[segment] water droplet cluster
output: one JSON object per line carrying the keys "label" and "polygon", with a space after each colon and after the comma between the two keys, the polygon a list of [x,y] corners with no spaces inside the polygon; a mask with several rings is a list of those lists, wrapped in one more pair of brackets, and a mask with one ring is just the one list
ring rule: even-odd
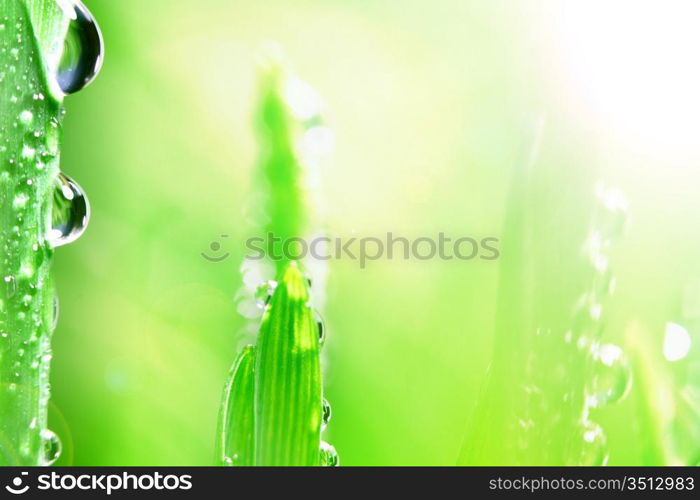
{"label": "water droplet cluster", "polygon": [[575,323],[571,331],[567,333],[566,341],[573,343],[583,359],[587,375],[580,419],[581,439],[581,456],[574,462],[578,465],[605,465],[608,457],[606,437],[603,428],[591,419],[591,413],[623,399],[631,386],[632,378],[631,371],[624,352],[619,346],[601,341],[604,324],[606,302],[615,291],[615,280],[609,265],[609,250],[623,232],[627,211],[627,200],[620,190],[606,187],[600,182],[596,188],[599,206],[593,225],[584,246],[584,253],[592,271],[591,287],[580,297],[575,309]]}

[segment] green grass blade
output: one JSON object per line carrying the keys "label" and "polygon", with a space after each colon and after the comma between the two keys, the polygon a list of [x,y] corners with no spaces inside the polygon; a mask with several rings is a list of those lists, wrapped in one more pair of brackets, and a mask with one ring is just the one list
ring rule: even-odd
{"label": "green grass blade", "polygon": [[219,425],[217,453],[217,461],[222,465],[250,466],[254,464],[254,380],[255,346],[246,346],[241,352],[232,366],[224,393]]}
{"label": "green grass blade", "polygon": [[320,465],[320,429],[322,402],[322,387],[320,365],[320,350],[317,325],[309,301],[308,283],[297,264],[293,262],[288,265],[276,288],[263,318],[259,336],[256,363],[255,411],[256,415],[256,465],[275,466],[283,465],[304,466]]}
{"label": "green grass blade", "polygon": [[[69,25],[70,19],[65,13],[57,0],[25,0],[33,29],[42,57],[46,75],[51,75],[56,72],[64,49],[64,41]],[[46,87],[53,93],[55,98],[61,100],[63,96],[52,78],[46,78]]]}
{"label": "green grass blade", "polygon": [[[245,260],[242,269],[247,288],[242,300],[263,302],[262,292],[267,295],[255,350],[254,393],[255,465],[297,466],[338,465],[338,457],[333,447],[321,442],[322,392],[319,328],[311,302],[309,277],[302,271],[301,264],[288,255],[278,259],[280,248],[274,248],[276,256],[269,255],[266,262],[261,263],[253,259]],[[260,160],[257,172],[258,195],[262,199],[258,211],[264,215],[258,227],[281,241],[307,236],[312,227],[307,174],[312,162],[317,167],[318,154],[302,154],[300,144],[310,128],[322,125],[320,99],[310,87],[285,70],[280,52],[272,46],[260,64],[260,102],[257,114],[257,125],[260,144]],[[230,440],[247,439],[248,428],[240,429],[228,416],[219,432],[221,447]],[[231,393],[236,390],[248,391],[248,381],[238,381],[239,374],[231,374],[235,379]],[[246,279],[247,272],[255,271],[255,280]],[[321,281],[314,291],[322,293],[323,286]]]}
{"label": "green grass blade", "polygon": [[644,431],[644,439],[640,440],[641,454],[640,464],[646,466],[673,465],[667,443],[664,439],[664,435],[677,411],[672,385],[662,367],[658,365],[654,357],[657,347],[648,338],[649,333],[635,324],[631,329],[633,333],[627,335],[634,372],[636,376],[635,380],[634,403],[636,403],[639,426]]}
{"label": "green grass blade", "polygon": [[50,433],[46,430],[47,406],[49,395],[48,375],[50,356],[50,337],[53,329],[54,295],[50,272],[53,251],[46,238],[50,223],[54,183],[58,170],[62,109],[61,96],[53,93],[47,71],[58,59],[68,23],[67,19],[55,2],[44,1],[0,0],[0,39],[0,165],[0,236],[3,246],[0,262],[0,464],[5,465],[39,465],[50,461],[46,448]]}

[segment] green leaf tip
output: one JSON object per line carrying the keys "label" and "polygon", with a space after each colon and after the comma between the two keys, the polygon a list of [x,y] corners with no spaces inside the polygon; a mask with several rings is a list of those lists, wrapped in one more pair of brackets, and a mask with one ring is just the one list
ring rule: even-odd
{"label": "green leaf tip", "polygon": [[217,444],[217,460],[220,465],[250,466],[254,464],[254,376],[255,346],[249,345],[242,350],[236,359],[230,371],[224,393],[218,435],[220,440]]}
{"label": "green leaf tip", "polygon": [[308,280],[297,262],[292,260],[284,268],[262,318],[257,346],[249,345],[240,352],[230,371],[224,394],[220,416],[217,449],[217,462],[222,465],[248,466],[252,465],[273,466],[320,466],[322,404],[322,382],[321,378],[319,329],[310,302],[310,293]]}
{"label": "green leaf tip", "polygon": [[[248,287],[245,297],[258,299],[262,290],[265,294],[264,306],[255,350],[253,403],[254,433],[254,465],[269,466],[303,466],[338,465],[337,455],[333,447],[321,442],[323,408],[320,357],[322,329],[312,305],[309,281],[300,262],[288,256],[267,262],[257,292]],[[321,99],[312,88],[289,71],[279,46],[271,42],[258,54],[259,102],[256,113],[256,123],[260,148],[260,158],[257,170],[260,200],[259,213],[264,214],[259,221],[259,227],[279,241],[288,241],[308,235],[320,229],[310,202],[319,185],[309,171],[318,172],[321,153],[308,146],[308,131],[323,125]],[[251,268],[246,260],[242,269],[244,275]],[[239,385],[238,375],[231,375]]]}
{"label": "green leaf tip", "polygon": [[318,329],[314,314],[310,304],[308,282],[298,264],[292,261],[287,266],[281,276],[263,317],[259,335],[255,369],[256,465],[283,465],[312,466],[319,465],[320,431],[322,404],[322,386],[320,364],[320,349]]}

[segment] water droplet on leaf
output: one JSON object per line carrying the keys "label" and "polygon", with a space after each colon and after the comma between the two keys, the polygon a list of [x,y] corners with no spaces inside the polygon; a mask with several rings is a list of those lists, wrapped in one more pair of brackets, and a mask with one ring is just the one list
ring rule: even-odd
{"label": "water droplet on leaf", "polygon": [[54,295],[53,304],[52,326],[52,332],[56,327],[58,322],[60,307],[58,296]]}
{"label": "water droplet on leaf", "polygon": [[597,466],[604,465],[607,461],[607,447],[605,435],[602,429],[599,425],[592,422],[585,422],[583,426],[582,438],[583,442],[581,453],[581,457],[579,465]]}
{"label": "water droplet on leaf", "polygon": [[315,319],[318,331],[318,335],[319,343],[322,344],[324,343],[326,335],[325,332],[325,325],[322,317],[319,312],[315,312]]}
{"label": "water droplet on leaf", "polygon": [[330,467],[334,467],[339,465],[339,457],[337,452],[334,447],[330,444],[322,440],[320,447],[320,460],[321,466]]}
{"label": "water droplet on leaf", "polygon": [[19,118],[20,122],[26,127],[30,126],[33,120],[33,113],[29,110],[25,110],[20,113]]}
{"label": "water droplet on leaf", "polygon": [[69,12],[71,19],[64,43],[64,49],[57,73],[57,81],[62,91],[66,94],[71,94],[77,92],[91,83],[98,73],[101,67],[103,58],[103,41],[99,27],[88,9],[80,1],[74,1],[72,7],[73,12]]}
{"label": "water droplet on leaf", "polygon": [[45,430],[41,432],[43,457],[42,465],[47,466],[51,465],[56,462],[60,455],[62,450],[61,442],[58,436],[51,430]]}
{"label": "water droplet on leaf", "polygon": [[269,280],[264,283],[258,286],[255,293],[256,304],[260,309],[264,309],[269,303],[271,299],[273,293],[277,285],[277,282],[273,280]]}
{"label": "water droplet on leaf", "polygon": [[76,240],[85,232],[89,219],[89,206],[87,198],[80,186],[73,181],[66,175],[59,173],[55,183],[52,216],[52,226],[49,237],[49,241],[53,247],[65,245]]}
{"label": "water droplet on leaf", "polygon": [[321,430],[324,431],[330,421],[332,416],[332,411],[331,407],[329,403],[326,399],[323,399],[322,406],[322,411]]}
{"label": "water droplet on leaf", "polygon": [[627,393],[631,384],[631,371],[621,348],[613,344],[592,345],[591,354],[595,363],[587,401],[589,407],[600,407],[623,399]]}
{"label": "water droplet on leaf", "polygon": [[7,289],[6,293],[8,297],[12,297],[15,295],[17,288],[16,280],[15,280],[14,276],[8,275],[3,278],[3,282],[5,283]]}

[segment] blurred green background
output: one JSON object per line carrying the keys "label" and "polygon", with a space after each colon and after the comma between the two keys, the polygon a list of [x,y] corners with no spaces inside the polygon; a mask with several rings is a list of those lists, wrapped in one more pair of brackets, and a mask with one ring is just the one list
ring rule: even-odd
{"label": "blurred green background", "polygon": [[[257,150],[252,122],[255,99],[255,53],[267,38],[280,42],[296,72],[323,95],[337,139],[334,160],[323,172],[324,221],[332,234],[434,236],[438,233],[502,237],[514,169],[527,160],[537,122],[544,116],[542,168],[552,174],[540,180],[546,201],[535,216],[555,211],[572,231],[540,231],[534,248],[564,260],[548,278],[578,291],[576,256],[556,254],[560,239],[586,232],[591,214],[577,200],[593,198],[596,179],[623,190],[630,202],[626,233],[610,252],[618,289],[608,304],[602,340],[623,346],[633,370],[631,391],[622,401],[599,410],[593,418],[604,428],[609,465],[700,461],[697,344],[683,360],[669,363],[662,351],[666,322],[681,323],[697,341],[700,222],[697,70],[691,67],[698,36],[692,26],[700,11],[690,2],[606,3],[545,1],[233,0],[121,0],[86,0],[102,29],[106,46],[105,66],[93,86],[68,98],[61,169],[82,185],[91,200],[92,218],[87,232],[77,243],[57,250],[55,265],[61,312],[53,343],[51,427],[61,436],[65,449],[58,465],[206,465],[213,462],[216,419],[225,376],[241,342],[244,323],[232,300],[241,283],[239,267],[251,229],[243,215],[251,192]],[[360,272],[356,261],[331,261],[326,309],[325,388],[334,417],[325,435],[338,450],[342,465],[455,465],[492,356],[499,289],[499,262],[433,261],[379,260]],[[215,240],[232,256],[218,265],[200,257]],[[481,438],[486,443],[501,430],[491,427]],[[685,436],[686,448],[678,451],[677,436]]]}

